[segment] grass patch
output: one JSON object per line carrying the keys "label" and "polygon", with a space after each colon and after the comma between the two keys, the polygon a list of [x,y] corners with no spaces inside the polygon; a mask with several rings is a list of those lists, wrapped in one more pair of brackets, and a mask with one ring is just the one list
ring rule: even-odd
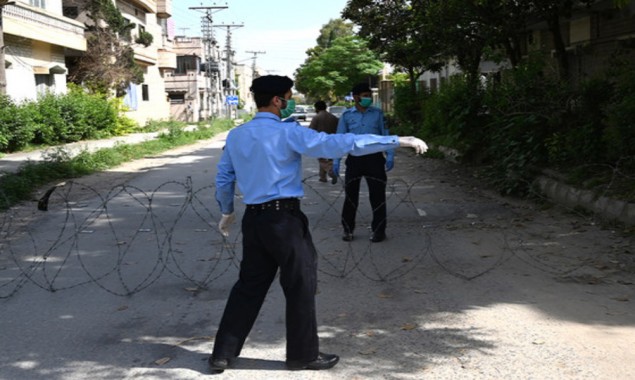
{"label": "grass patch", "polygon": [[39,188],[51,182],[80,177],[115,167],[127,162],[159,154],[174,148],[192,144],[198,141],[208,139],[233,127],[233,121],[226,119],[215,120],[211,126],[198,126],[194,131],[185,131],[182,126],[170,124],[165,132],[159,134],[158,138],[137,144],[119,144],[111,148],[106,148],[91,152],[84,150],[74,157],[70,157],[62,148],[56,150],[46,156],[44,162],[33,163],[29,162],[23,165],[17,173],[8,173],[0,177],[0,210],[5,210],[22,201],[31,199],[34,192]]}

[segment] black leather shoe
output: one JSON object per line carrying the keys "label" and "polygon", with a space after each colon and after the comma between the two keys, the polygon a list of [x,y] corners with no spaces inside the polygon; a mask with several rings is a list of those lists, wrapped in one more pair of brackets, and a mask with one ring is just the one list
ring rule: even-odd
{"label": "black leather shoe", "polygon": [[370,237],[370,241],[373,242],[382,242],[386,237],[385,233],[372,233]]}
{"label": "black leather shoe", "polygon": [[331,181],[331,182],[333,185],[337,184],[338,178],[337,176],[333,175]]}
{"label": "black leather shoe", "polygon": [[288,360],[286,362],[287,368],[291,370],[301,370],[305,369],[314,370],[320,370],[329,369],[335,366],[339,361],[339,356],[332,354],[319,353],[317,358],[313,361],[307,362]]}
{"label": "black leather shoe", "polygon": [[353,233],[345,232],[344,233],[341,240],[349,242],[353,240]]}
{"label": "black leather shoe", "polygon": [[222,358],[214,358],[210,356],[208,360],[209,367],[211,372],[214,373],[220,373],[224,371],[226,369],[230,368],[231,364],[232,361],[230,359]]}

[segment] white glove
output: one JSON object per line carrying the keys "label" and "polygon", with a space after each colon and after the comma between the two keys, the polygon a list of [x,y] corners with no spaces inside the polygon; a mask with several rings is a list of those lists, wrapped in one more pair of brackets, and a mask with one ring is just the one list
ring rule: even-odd
{"label": "white glove", "polygon": [[234,213],[230,213],[232,214],[222,214],[222,216],[219,222],[218,227],[222,235],[226,237],[229,236],[229,230],[228,230],[230,225],[234,223],[235,217]]}
{"label": "white glove", "polygon": [[420,139],[412,136],[408,136],[406,137],[399,137],[398,140],[400,146],[405,147],[409,147],[414,149],[416,154],[421,154],[425,153],[428,149],[428,147],[426,143]]}

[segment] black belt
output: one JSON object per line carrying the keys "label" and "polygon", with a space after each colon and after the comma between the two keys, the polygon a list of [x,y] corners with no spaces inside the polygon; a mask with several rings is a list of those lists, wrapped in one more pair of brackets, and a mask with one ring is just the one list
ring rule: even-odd
{"label": "black belt", "polygon": [[259,204],[250,204],[246,205],[247,210],[273,210],[277,211],[284,210],[300,210],[300,200],[297,198],[284,198],[282,199],[278,199]]}

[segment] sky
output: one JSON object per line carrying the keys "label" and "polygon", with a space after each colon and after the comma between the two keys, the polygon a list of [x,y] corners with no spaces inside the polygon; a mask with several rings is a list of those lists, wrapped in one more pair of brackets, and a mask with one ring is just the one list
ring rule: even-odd
{"label": "sky", "polygon": [[[308,2],[293,0],[276,0],[272,1],[256,0],[229,0],[223,1],[201,0],[173,0],[172,5],[172,17],[175,23],[175,34],[183,36],[201,36],[201,17],[205,14],[203,10],[192,10],[191,7],[202,7],[227,6],[227,9],[214,9],[212,15],[213,24],[243,25],[239,27],[231,27],[231,42],[235,55],[235,63],[251,66],[255,55],[257,67],[261,69],[261,74],[285,75],[293,78],[294,71],[306,60],[306,50],[317,45],[320,29],[332,19],[339,18],[348,0],[321,0]],[[222,49],[226,47],[227,27],[216,27],[213,32]],[[247,53],[248,51],[265,52],[262,54]]]}

